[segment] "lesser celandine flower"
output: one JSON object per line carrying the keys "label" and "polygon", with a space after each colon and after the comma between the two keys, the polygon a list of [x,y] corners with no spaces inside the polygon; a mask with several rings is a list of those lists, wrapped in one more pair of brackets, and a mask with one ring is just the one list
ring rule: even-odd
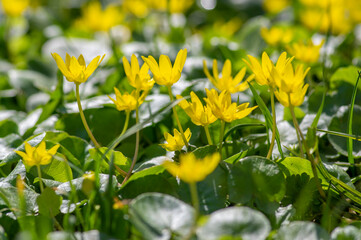
{"label": "lesser celandine flower", "polygon": [[[185,145],[181,133],[176,129],[174,129],[174,136],[166,132],[164,133],[164,137],[167,143],[163,144],[159,144],[168,151],[180,151]],[[184,133],[187,143],[188,143],[191,137],[191,133],[189,127]]]}
{"label": "lesser celandine flower", "polygon": [[276,46],[282,44],[287,44],[292,41],[294,33],[293,32],[290,28],[279,26],[273,26],[269,29],[265,28],[261,28],[261,30],[260,32],[262,37],[266,43],[272,46]]}
{"label": "lesser celandine flower", "polygon": [[1,0],[3,10],[7,16],[16,17],[21,16],[22,14],[30,4],[30,0]]}
{"label": "lesser celandine flower", "polygon": [[168,56],[164,55],[161,55],[159,59],[159,65],[157,62],[152,56],[148,56],[148,58],[142,57],[143,59],[148,65],[153,74],[153,77],[156,83],[160,85],[171,86],[175,83],[180,79],[182,70],[186,60],[187,54],[187,49],[181,49],[178,53],[175,61],[173,66]]}
{"label": "lesser celandine flower", "polygon": [[125,72],[129,81],[130,85],[139,90],[149,91],[153,86],[154,85],[154,81],[150,76],[148,72],[149,72],[149,68],[148,64],[143,64],[141,68],[139,68],[139,65],[137,57],[133,54],[131,58],[131,63],[130,65],[126,57],[123,57],[123,64]]}
{"label": "lesser celandine flower", "polygon": [[108,96],[113,102],[115,104],[118,111],[123,111],[129,112],[135,110],[136,110],[137,106],[141,105],[144,101],[145,98],[147,94],[148,93],[144,91],[137,99],[137,90],[133,90],[131,94],[130,94],[126,92],[122,95],[119,90],[115,87],[114,86],[114,90],[116,95],[116,99],[111,98],[113,97]]}
{"label": "lesser celandine flower", "polygon": [[232,76],[232,69],[230,60],[227,59],[224,64],[222,71],[222,75],[220,77],[218,71],[217,60],[213,59],[213,76],[209,73],[205,59],[203,62],[203,66],[204,72],[213,85],[220,91],[224,91],[225,90],[231,93],[231,94],[236,92],[243,91],[248,88],[248,82],[254,78],[254,75],[249,76],[244,82],[241,82],[243,79],[246,73],[246,67],[242,68],[234,78]]}
{"label": "lesser celandine flower", "polygon": [[129,12],[137,17],[142,18],[147,16],[149,12],[149,8],[147,4],[144,0],[124,0],[123,2],[123,6],[126,11]]}
{"label": "lesser celandine flower", "polygon": [[[271,74],[272,70],[272,68],[274,65],[272,61],[270,59],[266,52],[263,52],[262,57],[262,66],[260,63],[255,57],[248,55],[249,62],[244,59],[243,59],[253,72],[255,75],[255,79],[258,84],[263,85],[267,85],[271,87],[271,88],[275,88],[276,87],[276,83],[274,79]],[[283,52],[278,59],[278,60],[275,67],[277,71],[281,74],[282,74],[286,65],[293,60],[294,57],[290,58],[287,58],[287,53]]]}
{"label": "lesser celandine flower", "polygon": [[[213,114],[210,108],[206,106],[204,106],[196,94],[192,91],[190,94],[191,98],[191,101],[189,102],[185,99],[181,101],[178,105],[182,108],[191,119],[191,120],[195,125],[202,126],[207,126],[212,123],[216,121],[217,119]],[[181,99],[182,97],[183,96],[177,95],[177,99]]]}
{"label": "lesser celandine flower", "polygon": [[212,112],[217,118],[222,120],[226,122],[231,122],[237,119],[243,118],[249,115],[257,106],[249,108],[248,109],[249,103],[244,103],[237,106],[237,103],[232,103],[231,96],[229,92],[223,90],[218,96],[218,92],[214,89],[210,90],[206,89],[207,98],[203,98],[206,102],[208,107],[212,110]]}
{"label": "lesser celandine flower", "polygon": [[183,13],[185,12],[193,5],[194,1],[195,0],[170,0],[169,3],[169,9],[170,13]]}
{"label": "lesser celandine flower", "polygon": [[25,142],[25,152],[19,151],[14,151],[23,158],[23,160],[24,164],[30,167],[33,166],[46,165],[50,163],[52,158],[56,153],[60,145],[58,144],[54,146],[48,150],[46,150],[46,146],[45,141],[43,141],[36,147],[32,147],[29,143]]}
{"label": "lesser celandine flower", "polygon": [[100,56],[95,57],[86,67],[86,64],[84,58],[82,54],[76,59],[73,55],[72,57],[68,54],[66,53],[65,63],[62,59],[57,53],[52,53],[52,55],[56,62],[59,69],[66,78],[68,81],[73,82],[78,85],[85,82],[100,64],[105,56],[105,53],[102,57]]}
{"label": "lesser celandine flower", "polygon": [[308,41],[308,43],[301,42],[295,43],[294,43],[290,46],[287,47],[288,50],[290,54],[295,56],[296,59],[309,64],[315,63],[318,61],[320,54],[320,50],[322,46],[324,43],[324,41],[317,45],[315,45],[312,41]]}
{"label": "lesser celandine flower", "polygon": [[219,163],[221,158],[219,153],[215,153],[211,155],[206,156],[205,158],[199,159],[192,153],[187,153],[189,154],[180,155],[180,161],[179,165],[173,162],[167,161],[164,162],[163,165],[172,175],[178,177],[183,181],[189,183],[195,183],[203,180],[211,173],[215,170]]}
{"label": "lesser celandine flower", "polygon": [[291,0],[264,0],[263,3],[263,8],[268,12],[275,14],[280,12],[291,4]]}
{"label": "lesser celandine flower", "polygon": [[76,26],[80,28],[96,32],[97,31],[109,31],[113,27],[120,24],[122,22],[123,16],[121,12],[117,6],[113,5],[109,5],[104,9],[102,9],[101,3],[97,1],[93,1],[86,5],[82,9],[82,18],[78,19],[75,23]]}
{"label": "lesser celandine flower", "polygon": [[286,67],[283,75],[279,75],[278,73],[275,73],[275,76],[281,80],[278,80],[279,84],[278,89],[275,93],[275,95],[282,105],[286,107],[293,106],[298,106],[302,104],[306,93],[308,88],[308,84],[304,84],[304,79],[310,69],[308,67],[305,71],[302,65],[297,66],[295,71],[291,63],[289,63]]}

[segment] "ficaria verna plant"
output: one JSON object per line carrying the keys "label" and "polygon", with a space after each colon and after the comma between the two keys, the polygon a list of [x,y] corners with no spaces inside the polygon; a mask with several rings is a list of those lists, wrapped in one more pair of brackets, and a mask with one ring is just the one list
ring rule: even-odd
{"label": "ficaria verna plant", "polygon": [[361,73],[360,48],[361,0],[200,1],[190,0],[54,1],[0,0],[0,240],[77,239],[163,240],[268,239],[358,239],[361,233],[361,129],[361,99],[359,95]]}

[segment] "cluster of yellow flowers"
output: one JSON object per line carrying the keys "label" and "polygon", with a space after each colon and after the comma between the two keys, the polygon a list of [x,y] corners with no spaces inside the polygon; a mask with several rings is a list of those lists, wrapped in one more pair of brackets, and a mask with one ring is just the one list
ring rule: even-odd
{"label": "cluster of yellow flowers", "polygon": [[324,43],[322,40],[318,45],[314,44],[310,38],[308,41],[297,41],[295,31],[292,27],[286,26],[275,25],[268,29],[269,28],[262,27],[260,33],[267,44],[274,47],[277,46],[277,47],[286,48],[289,53],[294,56],[300,61],[307,64],[312,64],[317,63],[320,55],[320,50]]}
{"label": "cluster of yellow flowers", "polygon": [[275,95],[282,105],[286,107],[293,106],[298,106],[302,104],[309,84],[304,84],[304,79],[310,68],[304,70],[302,65],[297,66],[295,70],[292,64],[294,57],[288,58],[286,52],[283,52],[278,59],[278,60],[275,66],[273,63],[265,51],[262,56],[262,66],[257,59],[252,56],[248,55],[249,62],[244,60],[253,72],[255,75],[255,79],[258,84],[263,85],[268,85],[274,92],[275,90]]}
{"label": "cluster of yellow flowers", "polygon": [[22,15],[24,11],[28,8],[30,4],[30,0],[1,0],[2,9],[7,16],[13,17],[17,17]]}
{"label": "cluster of yellow flowers", "polygon": [[317,1],[307,0],[300,0],[303,6],[300,10],[303,14],[300,14],[300,19],[303,24],[309,28],[313,30],[318,30],[326,34],[330,29],[333,34],[344,34],[348,32],[353,29],[354,25],[361,22],[360,12],[361,8],[361,2],[357,0],[321,0]]}
{"label": "cluster of yellow flowers", "polygon": [[124,17],[120,7],[112,4],[107,5],[106,8],[103,9],[100,2],[96,1],[92,1],[82,7],[82,17],[78,19],[74,23],[76,27],[80,29],[87,30],[95,32],[100,31],[109,31],[113,27],[117,25],[121,24]]}

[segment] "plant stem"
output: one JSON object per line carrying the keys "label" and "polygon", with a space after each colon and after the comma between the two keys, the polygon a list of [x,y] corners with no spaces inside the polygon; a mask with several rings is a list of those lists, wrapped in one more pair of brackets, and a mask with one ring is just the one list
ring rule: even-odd
{"label": "plant stem", "polygon": [[221,156],[222,159],[222,153],[223,141],[225,126],[225,121],[223,120],[221,120],[221,129],[219,143],[219,152]]}
{"label": "plant stem", "polygon": [[[124,179],[122,183],[122,185],[129,179],[131,175],[137,160],[139,149],[139,129],[136,133],[136,140],[135,151],[132,162],[131,166]],[[136,105],[136,125],[139,121],[139,100],[138,102],[139,96],[139,90],[137,90],[136,95],[137,102]]]}
{"label": "plant stem", "polygon": [[[180,122],[179,119],[175,106],[171,109],[173,109],[173,113],[175,118],[180,132],[184,143],[188,151],[189,145],[184,134],[184,132]],[[171,86],[166,86],[168,87],[168,91],[170,98],[171,103],[174,99],[171,89]]]}
{"label": "plant stem", "polygon": [[[353,119],[353,115],[354,107],[357,91],[358,86],[361,72],[358,72],[358,77],[355,84],[351,100],[349,113],[348,120],[348,132],[346,132],[350,135],[352,135]],[[347,146],[348,154],[348,160],[351,166],[350,168],[353,174],[355,175],[356,171],[355,170],[354,164],[355,164],[353,153],[353,142],[352,138],[348,138]]]}
{"label": "plant stem", "polygon": [[88,135],[95,146],[96,148],[100,148],[101,147],[94,137],[88,125],[85,117],[83,111],[80,100],[79,91],[79,85],[81,84],[76,84],[76,94],[77,102],[79,110],[79,113],[81,117],[81,119],[86,131],[87,131]]}
{"label": "plant stem", "polygon": [[190,190],[192,202],[193,207],[195,211],[193,225],[189,233],[184,238],[184,240],[190,240],[193,235],[195,234],[197,227],[197,221],[199,217],[200,213],[199,208],[199,201],[197,189],[196,182],[191,182],[193,183],[189,183]]}
{"label": "plant stem", "polygon": [[[310,161],[313,174],[316,181],[316,186],[320,195],[323,199],[326,199],[326,195],[322,188],[321,184],[318,179],[317,166],[318,163],[316,162],[309,149],[306,141],[301,131],[297,122],[298,121],[294,121],[296,132],[298,131],[299,135],[301,138],[306,151],[307,156]],[[294,110],[292,105],[290,104],[289,105],[290,111],[293,118],[295,118]],[[291,104],[290,98],[289,99],[289,104],[290,102]],[[299,147],[302,148],[302,146]]]}
{"label": "plant stem", "polygon": [[209,131],[208,125],[206,125],[205,127],[204,125],[205,134],[206,132],[207,140],[209,145],[213,145],[211,137]]}
{"label": "plant stem", "polygon": [[42,180],[42,176],[41,171],[39,163],[38,165],[36,165],[39,179],[41,194],[44,190],[44,186]]}
{"label": "plant stem", "polygon": [[275,109],[274,94],[273,90],[270,86],[271,101],[272,117],[272,135],[271,139],[270,146],[267,156],[268,159],[271,159],[274,146],[275,142],[276,130],[276,116]]}
{"label": "plant stem", "polygon": [[120,135],[121,136],[125,133],[128,127],[130,115],[130,111],[126,111],[126,117],[123,129]]}
{"label": "plant stem", "polygon": [[[289,105],[289,108],[291,113],[294,126],[295,126],[297,138],[298,140],[300,152],[300,157],[303,158],[304,158],[303,147],[300,137],[300,135],[299,131],[296,130],[300,128],[299,127],[294,111],[294,107],[290,104]],[[291,103],[290,99],[290,95],[289,97],[289,103],[290,103]]]}

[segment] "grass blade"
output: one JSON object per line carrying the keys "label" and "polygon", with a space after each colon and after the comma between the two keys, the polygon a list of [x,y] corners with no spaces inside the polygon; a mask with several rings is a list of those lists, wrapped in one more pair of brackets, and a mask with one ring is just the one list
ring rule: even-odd
{"label": "grass blade", "polygon": [[[252,85],[253,84],[248,83],[254,97],[259,107],[264,115],[266,120],[266,124],[269,129],[272,129],[273,124],[272,123],[272,117],[270,112],[266,105],[255,89]],[[276,127],[276,140],[279,152],[280,152],[282,160],[284,157],[280,141],[280,138],[277,126]]]}

